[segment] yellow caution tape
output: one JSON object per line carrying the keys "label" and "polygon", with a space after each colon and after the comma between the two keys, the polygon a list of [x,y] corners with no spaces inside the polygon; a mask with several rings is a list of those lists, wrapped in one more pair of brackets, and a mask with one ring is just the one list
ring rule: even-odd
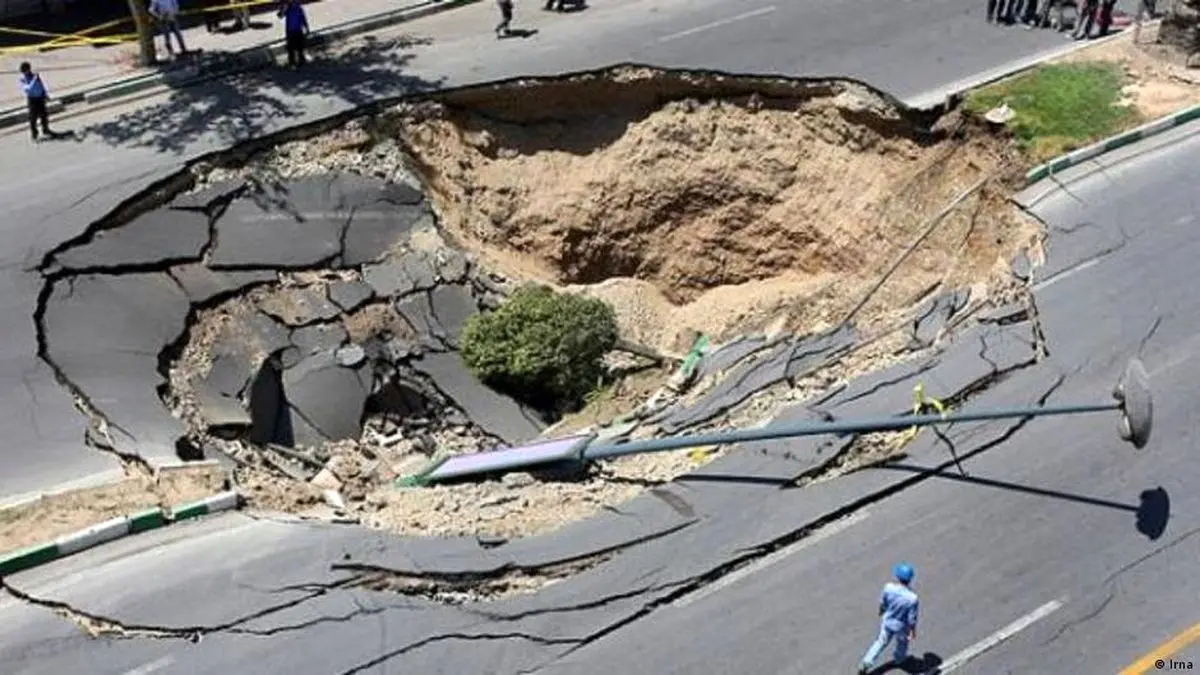
{"label": "yellow caution tape", "polygon": [[[919,415],[930,409],[936,410],[938,414],[944,417],[947,413],[946,406],[936,397],[927,396],[922,382],[919,381],[914,387],[914,402],[912,413],[914,416]],[[920,431],[920,427],[914,426],[908,429],[898,442],[900,446],[906,445],[914,439]]]}
{"label": "yellow caution tape", "polygon": [[687,456],[695,463],[700,463],[704,461],[717,450],[718,446],[716,445],[707,445],[689,449]]}

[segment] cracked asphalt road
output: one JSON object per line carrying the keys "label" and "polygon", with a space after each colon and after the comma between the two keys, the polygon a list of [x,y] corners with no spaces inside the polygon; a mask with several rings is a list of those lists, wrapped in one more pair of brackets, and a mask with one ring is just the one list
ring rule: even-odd
{"label": "cracked asphalt road", "polygon": [[[6,673],[394,672],[800,672],[851,666],[872,635],[874,596],[893,555],[917,563],[927,616],[919,649],[948,657],[1050,599],[1069,598],[1060,611],[959,672],[1101,672],[1113,670],[1195,618],[1191,568],[1200,505],[1190,460],[1192,355],[1199,343],[1191,281],[1197,144],[1192,140],[1085,181],[1039,204],[1038,215],[1061,231],[1052,242],[1050,264],[1071,268],[1038,290],[1039,310],[1053,365],[1021,370],[971,403],[1088,399],[1106,392],[1125,358],[1158,325],[1143,347],[1159,398],[1157,434],[1145,457],[1132,459],[1108,420],[1060,419],[960,429],[950,434],[970,476],[990,479],[992,484],[931,477],[883,499],[897,485],[920,478],[912,466],[954,471],[948,451],[924,434],[902,466],[867,470],[795,490],[780,490],[777,483],[732,480],[741,457],[672,488],[702,520],[532,596],[517,596],[480,608],[349,587],[331,562],[380,561],[396,550],[380,535],[350,528],[306,526],[230,516],[132,538],[3,581],[19,592],[55,605],[0,598],[0,660]],[[113,147],[96,135],[77,145],[23,146],[24,137],[5,140],[0,189],[7,213],[0,290],[10,316],[31,316],[41,280],[32,271],[47,250],[85,230],[90,222],[188,156],[258,134],[262,107],[233,126],[154,137],[176,119],[161,109],[158,127]],[[23,385],[4,390],[6,462],[22,469],[0,473],[0,494],[19,492],[117,467],[111,457],[82,447],[85,420],[35,355],[33,322],[5,321],[0,329],[0,376]],[[642,3],[628,3],[589,22],[559,23],[558,45],[577,45],[559,61],[507,44],[474,69],[484,43],[435,22],[448,38],[413,61],[411,76],[457,83],[506,74],[596,64],[608,54],[577,47],[600,41],[595,25],[617,30],[646,18]],[[756,40],[752,51],[720,49],[738,33],[705,30],[673,41],[659,18],[642,36],[659,44],[645,58],[687,61],[707,45],[703,65],[760,70],[794,68],[794,41]],[[994,31],[969,14],[946,13],[937,3],[913,3],[905,11],[928,36],[944,31],[965,36],[930,60],[944,65],[965,52],[996,63],[1053,36]],[[895,54],[929,61],[933,37],[908,51],[913,34],[884,47],[847,29],[826,58],[854,73],[864,41],[876,46],[876,73],[915,93],[944,83],[958,72],[917,68]],[[871,502],[862,518],[806,549],[728,586],[715,586],[690,603],[686,598],[733,568],[781,551],[855,501]],[[353,105],[364,92],[296,95],[284,87],[262,86],[261,96],[284,104],[283,125],[320,117]],[[493,562],[474,541],[452,541],[401,552],[403,560],[438,571]],[[1171,520],[1160,539],[1147,540],[1127,507],[1157,486],[1171,496]],[[95,625],[132,629],[132,639],[90,638],[54,611],[65,606],[84,612]],[[644,506],[651,494],[624,508],[646,529],[680,522],[677,510]],[[677,33],[721,19],[711,4],[667,20]],[[566,537],[525,543],[525,555],[555,556],[577,547]],[[1013,485],[1087,496],[1092,503],[1016,490]],[[975,370],[983,362],[978,341],[968,341],[962,358]],[[1082,239],[1081,221],[1108,229],[1108,238]],[[880,28],[886,13],[862,23],[856,9],[852,25]],[[412,83],[380,83],[377,94]],[[774,16],[773,31],[793,25]]]}

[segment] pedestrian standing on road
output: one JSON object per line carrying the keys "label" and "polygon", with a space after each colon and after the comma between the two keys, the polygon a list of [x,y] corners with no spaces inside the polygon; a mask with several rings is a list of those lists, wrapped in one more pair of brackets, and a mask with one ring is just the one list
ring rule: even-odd
{"label": "pedestrian standing on road", "polygon": [[859,675],[863,675],[870,672],[879,656],[893,639],[896,643],[893,655],[893,663],[899,667],[907,658],[909,642],[916,638],[919,602],[918,596],[910,587],[916,573],[910,564],[901,562],[892,567],[895,580],[884,585],[881,596],[879,610],[881,621],[878,637],[865,654],[859,668]]}
{"label": "pedestrian standing on road", "polygon": [[1098,32],[1098,37],[1103,37],[1108,35],[1113,21],[1113,14],[1116,0],[1101,0],[1101,4],[1099,9]]}
{"label": "pedestrian standing on road", "polygon": [[1091,29],[1099,11],[1099,0],[1077,0],[1077,11],[1076,28],[1073,34],[1073,38],[1077,40],[1090,38]]}
{"label": "pedestrian standing on road", "polygon": [[501,14],[501,22],[496,26],[495,31],[498,37],[506,37],[510,35],[510,26],[513,16],[514,9],[513,0],[496,0]]}
{"label": "pedestrian standing on road", "polygon": [[29,121],[32,137],[35,142],[39,140],[39,123],[42,134],[48,137],[54,136],[49,127],[48,116],[48,104],[49,96],[48,91],[39,74],[33,71],[30,63],[24,62],[19,66],[21,87],[27,101]]}
{"label": "pedestrian standing on road", "polygon": [[180,9],[178,0],[151,0],[149,6],[149,13],[155,18],[162,33],[168,55],[173,57],[174,53],[171,42],[171,37],[173,34],[178,42],[180,56],[186,55],[187,51],[178,22],[178,17]]}
{"label": "pedestrian standing on road", "polygon": [[284,19],[285,29],[285,39],[288,62],[289,66],[298,67],[306,64],[306,58],[305,51],[307,39],[310,32],[305,11],[298,0],[286,0],[277,15]]}

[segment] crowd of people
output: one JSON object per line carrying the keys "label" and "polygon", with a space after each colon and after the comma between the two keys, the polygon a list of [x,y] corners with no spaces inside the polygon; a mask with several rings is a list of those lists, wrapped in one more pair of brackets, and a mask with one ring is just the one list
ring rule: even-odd
{"label": "crowd of people", "polygon": [[[1040,28],[1052,28],[1064,33],[1068,28],[1068,14],[1074,30],[1070,36],[1078,40],[1091,38],[1096,28],[1095,37],[1100,37],[1108,34],[1113,24],[1113,13],[1118,0],[987,0],[987,22],[1010,25],[1023,24],[1029,29]],[[1141,0],[1144,9],[1154,15],[1152,1]]]}

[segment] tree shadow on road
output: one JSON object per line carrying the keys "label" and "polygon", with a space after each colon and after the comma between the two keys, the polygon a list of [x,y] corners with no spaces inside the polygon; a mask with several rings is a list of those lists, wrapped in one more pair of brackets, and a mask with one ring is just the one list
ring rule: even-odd
{"label": "tree shadow on road", "polygon": [[1140,495],[1138,505],[1126,504],[1103,499],[1068,493],[992,479],[896,463],[881,465],[875,468],[882,470],[895,470],[926,474],[939,478],[1064,500],[1084,504],[1132,512],[1136,515],[1135,526],[1137,531],[1153,541],[1159,539],[1165,531],[1170,517],[1170,497],[1163,487],[1144,490]]}
{"label": "tree shadow on road", "polygon": [[435,89],[443,83],[441,78],[433,81],[403,73],[415,56],[412,48],[432,44],[430,39],[407,36],[383,40],[371,37],[312,51],[309,64],[297,69],[273,65],[256,71],[224,76],[174,90],[168,100],[118,115],[115,119],[79,130],[79,136],[113,145],[151,148],[164,152],[181,153],[206,137],[227,147],[299,123],[402,95]]}

